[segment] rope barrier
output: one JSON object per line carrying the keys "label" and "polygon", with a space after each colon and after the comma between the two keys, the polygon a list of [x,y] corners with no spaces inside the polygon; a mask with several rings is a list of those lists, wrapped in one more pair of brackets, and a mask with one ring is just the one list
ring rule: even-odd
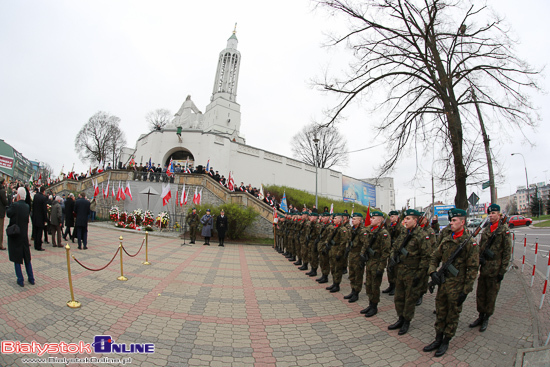
{"label": "rope barrier", "polygon": [[104,269],[108,267],[114,260],[120,250],[120,246],[115,253],[113,257],[105,266],[98,269],[93,269],[88,267],[83,264],[77,259],[76,259],[74,255],[72,255],[72,258],[80,265],[84,268],[90,271],[99,271]]}
{"label": "rope barrier", "polygon": [[138,255],[143,247],[144,243],[145,243],[145,239],[144,239],[139,250],[134,255],[130,255],[127,251],[123,245],[122,246],[123,251],[130,257],[134,257]]}

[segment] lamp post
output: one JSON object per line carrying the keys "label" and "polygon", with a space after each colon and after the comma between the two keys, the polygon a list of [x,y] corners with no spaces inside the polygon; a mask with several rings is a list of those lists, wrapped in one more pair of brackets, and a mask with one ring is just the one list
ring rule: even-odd
{"label": "lamp post", "polygon": [[524,158],[523,154],[519,153],[513,153],[511,154],[512,156],[517,155],[521,155],[522,159],[523,157],[526,178],[527,190],[528,208],[526,209],[530,210],[530,202],[529,187],[527,170],[525,158]]}
{"label": "lamp post", "polygon": [[415,188],[414,191],[414,208],[416,211],[416,189],[421,188],[426,188],[422,186],[422,187]]}
{"label": "lamp post", "polygon": [[315,132],[313,141],[315,145],[315,165],[316,171],[315,196],[315,206],[318,211],[318,206],[318,144],[320,140],[317,137],[317,132],[316,134]]}

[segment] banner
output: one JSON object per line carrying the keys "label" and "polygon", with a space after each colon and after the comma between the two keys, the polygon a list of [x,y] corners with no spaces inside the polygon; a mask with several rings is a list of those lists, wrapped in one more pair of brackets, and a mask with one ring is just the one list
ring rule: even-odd
{"label": "banner", "polygon": [[375,186],[366,182],[342,175],[342,184],[343,200],[346,202],[356,202],[366,206],[376,207],[376,190]]}

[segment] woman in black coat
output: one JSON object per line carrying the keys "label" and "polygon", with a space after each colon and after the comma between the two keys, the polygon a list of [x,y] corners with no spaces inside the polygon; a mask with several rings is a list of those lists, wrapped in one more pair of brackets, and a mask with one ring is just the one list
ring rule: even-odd
{"label": "woman in black coat", "polygon": [[10,219],[9,226],[16,224],[20,227],[20,232],[18,235],[8,236],[8,251],[10,261],[14,262],[15,271],[17,278],[17,282],[22,288],[24,285],[24,280],[22,272],[21,265],[24,261],[29,283],[34,285],[35,283],[31,262],[30,246],[28,236],[28,228],[30,207],[25,203],[26,193],[25,188],[20,187],[17,191],[16,201],[11,204],[7,209],[6,214]]}
{"label": "woman in black coat", "polygon": [[220,213],[220,214],[221,215],[216,218],[216,229],[218,233],[219,245],[220,246],[224,247],[224,241],[228,225],[227,216],[226,218],[223,209]]}

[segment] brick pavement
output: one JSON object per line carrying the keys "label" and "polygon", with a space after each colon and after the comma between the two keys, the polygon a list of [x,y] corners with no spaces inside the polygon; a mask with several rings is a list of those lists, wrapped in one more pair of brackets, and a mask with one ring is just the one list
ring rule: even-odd
{"label": "brick pavement", "polygon": [[[517,349],[534,347],[533,324],[521,278],[515,270],[507,274],[499,296],[497,309],[485,334],[466,326],[476,318],[475,295],[471,293],[466,301],[457,332],[446,355],[438,359],[420,349],[434,339],[434,295],[427,295],[423,304],[418,308],[409,333],[400,337],[386,326],[396,320],[392,297],[382,295],[378,315],[368,320],[358,313],[369,304],[363,290],[358,303],[350,304],[342,297],[350,291],[346,275],[342,281],[342,292],[331,294],[268,246],[239,245],[229,244],[224,248],[196,245],[183,247],[177,238],[152,235],[149,242],[149,266],[142,265],[144,253],[132,258],[124,256],[124,272],[129,281],[117,281],[120,271],[118,258],[104,270],[95,273],[84,269],[75,262],[71,263],[75,296],[83,305],[80,309],[69,309],[65,303],[70,297],[67,279],[65,250],[45,245],[46,252],[32,251],[36,285],[18,286],[6,252],[0,252],[0,334],[3,340],[49,343],[61,341],[92,343],[94,335],[111,335],[117,343],[156,343],[153,355],[131,354],[132,365],[147,366],[270,366],[363,366],[513,366]],[[118,236],[122,234],[129,254],[135,253],[142,243],[143,233],[122,232],[90,225],[89,251],[70,250],[76,257],[90,267],[101,267],[111,259],[118,246]],[[20,358],[37,356],[0,354],[0,366],[24,366]],[[115,354],[109,356],[121,358],[129,356]]]}

